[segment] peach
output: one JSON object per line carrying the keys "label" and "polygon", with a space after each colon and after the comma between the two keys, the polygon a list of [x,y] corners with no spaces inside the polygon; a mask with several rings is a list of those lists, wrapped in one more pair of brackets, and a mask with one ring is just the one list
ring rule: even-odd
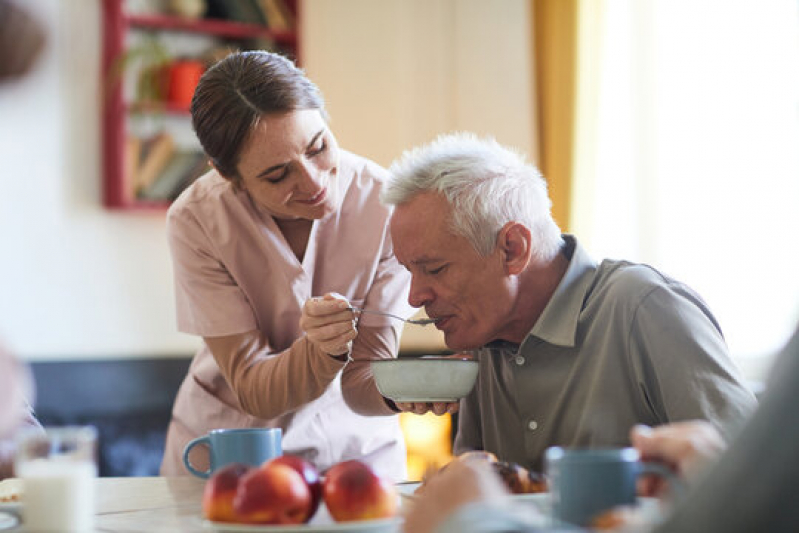
{"label": "peach", "polygon": [[239,522],[254,524],[301,524],[309,518],[311,509],[311,492],[303,477],[292,468],[284,464],[275,464],[270,461],[246,474],[241,480],[233,504]]}
{"label": "peach", "polygon": [[237,517],[233,507],[233,503],[241,478],[253,468],[243,464],[234,463],[217,470],[205,484],[202,499],[203,514],[209,521],[236,522]]}
{"label": "peach", "polygon": [[311,511],[308,520],[314,515],[318,508],[322,495],[322,482],[318,471],[314,465],[298,456],[286,454],[275,458],[269,462],[276,464],[283,464],[292,468],[303,477],[311,492]]}
{"label": "peach", "polygon": [[371,467],[361,461],[351,460],[336,464],[327,471],[323,483],[323,498],[330,514],[337,522],[354,521],[387,518],[394,516],[397,512],[398,498],[397,492],[393,484],[377,475]]}

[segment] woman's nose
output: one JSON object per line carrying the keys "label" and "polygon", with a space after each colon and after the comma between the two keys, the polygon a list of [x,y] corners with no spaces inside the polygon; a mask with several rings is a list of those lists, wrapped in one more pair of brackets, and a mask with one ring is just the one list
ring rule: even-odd
{"label": "woman's nose", "polygon": [[325,177],[325,172],[324,172],[311,163],[306,162],[299,165],[300,180],[298,182],[298,189],[303,192],[310,193],[314,193],[319,191],[320,187],[324,185]]}

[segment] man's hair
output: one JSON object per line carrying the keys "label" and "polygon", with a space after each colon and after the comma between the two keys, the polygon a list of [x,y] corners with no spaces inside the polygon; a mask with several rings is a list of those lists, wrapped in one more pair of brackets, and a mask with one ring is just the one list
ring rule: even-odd
{"label": "man's hair", "polygon": [[499,232],[506,223],[513,221],[521,223],[532,232],[532,255],[540,260],[548,261],[558,253],[563,243],[559,228],[551,216],[551,201],[547,192],[547,185],[541,174],[534,166],[527,164],[523,156],[498,144],[493,138],[481,138],[469,133],[455,133],[441,136],[429,144],[406,151],[389,168],[390,176],[380,198],[388,205],[398,205],[408,202],[422,192],[434,192],[442,194],[452,207],[451,230],[467,239],[480,255],[487,256],[494,250]]}

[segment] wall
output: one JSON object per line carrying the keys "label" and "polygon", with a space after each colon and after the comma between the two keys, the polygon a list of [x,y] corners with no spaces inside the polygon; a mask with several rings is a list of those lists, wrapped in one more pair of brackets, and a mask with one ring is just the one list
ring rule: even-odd
{"label": "wall", "polygon": [[[499,142],[517,148],[535,160],[536,148],[529,4],[527,0],[345,0],[303,0],[302,54],[303,66],[325,95],[334,133],[342,146],[387,166],[406,149],[429,141],[441,133],[463,130],[496,137]],[[443,337],[436,329],[408,327],[403,335],[403,349],[421,351],[431,347],[444,350]]]}
{"label": "wall", "polygon": [[[30,0],[24,3],[40,14],[52,38],[34,73],[22,82],[0,88],[0,153],[5,168],[0,184],[0,281],[0,337],[13,351],[30,360],[180,355],[193,353],[198,340],[175,332],[171,266],[164,236],[164,213],[117,213],[101,207],[99,131],[101,100],[100,66],[100,0]],[[523,0],[401,1],[338,0],[334,2],[308,0],[305,6],[302,52],[309,75],[319,83],[328,100],[334,128],[342,145],[386,165],[406,147],[428,140],[440,132],[457,129],[494,133],[499,140],[530,153],[533,145],[527,2]],[[419,350],[433,342],[423,334],[434,331],[417,329],[406,336],[404,346]]]}
{"label": "wall", "polygon": [[0,88],[0,147],[5,172],[0,183],[0,248],[4,257],[0,264],[0,337],[13,351],[28,359],[185,354],[193,351],[197,340],[175,332],[171,270],[164,234],[164,214],[130,214],[110,212],[101,207],[99,132],[101,98],[99,72],[100,34],[99,0],[33,0],[24,3],[39,13],[49,29],[50,42],[34,73],[20,83]]}

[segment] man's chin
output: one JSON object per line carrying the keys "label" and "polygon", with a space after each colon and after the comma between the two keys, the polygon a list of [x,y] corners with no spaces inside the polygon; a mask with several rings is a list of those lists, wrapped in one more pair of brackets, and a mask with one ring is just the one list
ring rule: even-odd
{"label": "man's chin", "polygon": [[456,351],[477,349],[481,347],[485,344],[476,339],[470,339],[460,336],[455,332],[449,333],[445,332],[444,337],[445,343],[450,350]]}

